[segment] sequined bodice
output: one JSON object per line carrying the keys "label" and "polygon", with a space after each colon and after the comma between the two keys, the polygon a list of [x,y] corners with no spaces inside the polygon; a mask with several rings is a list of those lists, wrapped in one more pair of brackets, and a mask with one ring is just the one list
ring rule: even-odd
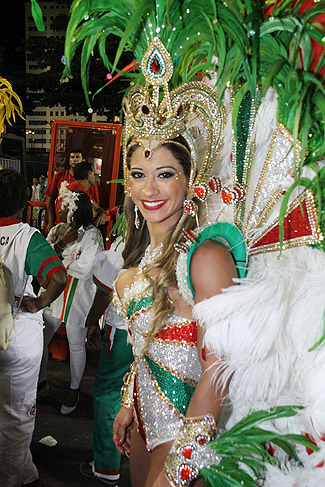
{"label": "sequined bodice", "polygon": [[121,300],[117,296],[115,290],[114,303],[118,311],[127,321],[128,327],[131,338],[135,360],[135,380],[136,398],[135,409],[144,434],[148,449],[154,448],[157,444],[174,438],[180,426],[181,419],[185,414],[196,384],[201,375],[201,368],[198,357],[197,348],[197,327],[195,322],[175,314],[171,315],[162,330],[152,339],[147,344],[147,337],[152,325],[152,297],[148,282],[143,278],[139,278],[125,290]]}

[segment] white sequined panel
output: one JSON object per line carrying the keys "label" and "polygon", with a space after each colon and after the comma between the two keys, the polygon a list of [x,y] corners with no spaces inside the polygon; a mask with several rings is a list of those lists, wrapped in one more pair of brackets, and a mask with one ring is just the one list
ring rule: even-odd
{"label": "white sequined panel", "polygon": [[[288,177],[293,175],[294,159],[293,141],[292,136],[288,130],[283,125],[278,124],[273,136],[269,151],[264,163],[261,173],[254,195],[253,200],[245,225],[245,233],[249,232],[249,230],[261,224],[282,193],[283,184]],[[297,161],[300,157],[300,149],[297,143]]]}
{"label": "white sequined panel", "polygon": [[134,299],[138,302],[140,300],[142,296],[145,296],[149,294],[148,285],[149,284],[147,280],[143,278],[140,278],[133,282],[130,286],[125,288],[124,291],[121,301],[125,310],[126,310],[130,302]]}
{"label": "white sequined panel", "polygon": [[147,441],[147,448],[151,450],[159,444],[175,438],[182,422],[181,419],[182,417],[173,406],[169,408],[170,404],[167,397],[165,401],[161,397],[155,381],[152,380],[143,361],[139,361],[137,369],[138,400],[141,422],[144,427]]}
{"label": "white sequined panel", "polygon": [[153,360],[166,370],[171,372],[178,377],[185,379],[189,379],[197,382],[200,378],[202,371],[200,364],[196,344],[178,344],[172,343],[166,340],[156,340],[151,343],[148,350],[150,358]]}
{"label": "white sequined panel", "polygon": [[194,305],[194,302],[191,290],[189,289],[187,281],[187,263],[188,253],[181,253],[178,257],[176,265],[176,272],[177,286],[181,295],[186,302],[192,306]]}
{"label": "white sequined panel", "polygon": [[133,330],[134,328],[139,332],[144,334],[150,331],[152,322],[152,314],[151,309],[144,309],[144,308],[139,311],[140,312],[136,312],[131,316],[130,320],[130,324]]}

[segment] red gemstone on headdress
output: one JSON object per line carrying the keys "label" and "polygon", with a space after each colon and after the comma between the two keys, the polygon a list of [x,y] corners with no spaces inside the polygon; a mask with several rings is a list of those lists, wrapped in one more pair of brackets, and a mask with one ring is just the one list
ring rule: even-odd
{"label": "red gemstone on headdress", "polygon": [[198,443],[201,445],[205,445],[207,441],[206,438],[200,438],[199,440],[198,438]]}
{"label": "red gemstone on headdress", "polygon": [[191,459],[192,453],[192,448],[188,447],[189,448],[184,448],[182,451],[182,456],[188,459]]}
{"label": "red gemstone on headdress", "polygon": [[157,58],[156,57],[152,63],[151,68],[154,73],[159,73],[161,69],[161,66]]}
{"label": "red gemstone on headdress", "polygon": [[146,149],[148,150],[145,150],[144,154],[146,158],[148,158],[152,155],[151,154],[150,150]]}
{"label": "red gemstone on headdress", "polygon": [[180,476],[182,480],[189,480],[192,476],[192,470],[190,468],[184,467],[183,467],[180,473]]}
{"label": "red gemstone on headdress", "polygon": [[245,197],[245,188],[242,184],[238,183],[234,186],[233,190],[237,193],[237,200],[240,201],[244,199]]}
{"label": "red gemstone on headdress", "polygon": [[150,110],[148,106],[144,105],[143,105],[141,109],[143,114],[148,115],[150,112]]}
{"label": "red gemstone on headdress", "polygon": [[231,202],[234,197],[234,192],[229,189],[230,188],[224,187],[221,194],[223,202],[226,204],[229,204]]}
{"label": "red gemstone on headdress", "polygon": [[185,212],[186,212],[192,216],[192,217],[195,216],[196,212],[196,206],[194,202],[192,200],[186,199],[185,201],[184,199],[183,205]]}
{"label": "red gemstone on headdress", "polygon": [[182,115],[184,110],[183,111],[183,107],[184,106],[180,105],[177,112],[177,116],[181,116]]}
{"label": "red gemstone on headdress", "polygon": [[184,228],[183,231],[183,235],[187,243],[193,243],[197,241],[198,235],[192,230],[191,230]]}
{"label": "red gemstone on headdress", "polygon": [[213,176],[209,181],[209,186],[213,192],[217,193],[220,192],[221,188],[221,181],[219,177]]}
{"label": "red gemstone on headdress", "polygon": [[195,184],[193,187],[196,197],[201,201],[205,201],[208,196],[209,189],[207,185],[204,183],[200,183],[202,184]]}

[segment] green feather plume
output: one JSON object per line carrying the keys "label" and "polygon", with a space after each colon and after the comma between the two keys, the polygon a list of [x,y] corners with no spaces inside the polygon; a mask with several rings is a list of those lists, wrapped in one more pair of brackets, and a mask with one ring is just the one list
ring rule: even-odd
{"label": "green feather plume", "polygon": [[[293,147],[299,138],[302,145],[301,159],[296,162],[295,186],[306,186],[306,181],[301,181],[301,170],[304,165],[311,165],[325,157],[325,96],[324,77],[319,74],[325,63],[325,50],[320,57],[314,71],[310,72],[313,54],[312,39],[325,46],[325,35],[323,27],[314,20],[325,10],[325,1],[320,1],[304,12],[300,12],[304,0],[291,1],[287,0],[265,2],[261,0],[169,0],[124,0],[117,2],[113,0],[74,0],[71,6],[71,18],[66,32],[65,55],[67,63],[61,78],[70,77],[71,64],[77,49],[82,49],[81,62],[81,77],[87,104],[91,105],[89,94],[89,70],[92,54],[97,50],[107,69],[118,72],[134,83],[145,84],[141,72],[124,74],[119,65],[121,55],[124,50],[132,52],[136,60],[140,62],[152,39],[157,35],[170,52],[174,66],[174,72],[169,84],[169,89],[188,81],[211,69],[217,72],[216,88],[221,102],[226,87],[232,86],[234,90],[233,127],[236,139],[242,135],[240,111],[249,98],[254,97],[258,86],[262,97],[270,86],[276,91],[278,98],[277,121],[282,123],[293,133]],[[120,42],[116,53],[110,54],[110,35],[119,36]],[[318,207],[322,208],[322,196],[319,185],[314,186],[317,193]],[[98,87],[94,96],[100,93],[103,87]],[[287,207],[283,206],[281,212],[285,213]]]}

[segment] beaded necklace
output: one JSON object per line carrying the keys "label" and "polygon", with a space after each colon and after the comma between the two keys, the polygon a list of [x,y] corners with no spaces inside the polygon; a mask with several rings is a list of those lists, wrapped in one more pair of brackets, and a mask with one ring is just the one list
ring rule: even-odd
{"label": "beaded necklace", "polygon": [[145,267],[153,262],[157,256],[161,254],[161,251],[163,246],[163,242],[162,242],[152,250],[151,248],[151,244],[147,247],[143,256],[138,266],[138,270],[137,274],[139,274],[143,272],[144,267]]}

